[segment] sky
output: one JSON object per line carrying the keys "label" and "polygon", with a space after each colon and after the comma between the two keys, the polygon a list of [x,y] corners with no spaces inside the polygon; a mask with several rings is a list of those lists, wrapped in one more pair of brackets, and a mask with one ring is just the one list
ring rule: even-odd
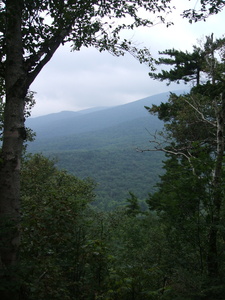
{"label": "sky", "polygon": [[[156,94],[169,91],[186,88],[183,84],[178,85],[174,83],[168,87],[165,82],[159,82],[150,78],[148,74],[150,70],[148,66],[140,63],[133,57],[128,54],[122,57],[116,57],[107,52],[100,52],[93,48],[82,48],[80,51],[72,52],[69,45],[64,45],[58,49],[50,62],[45,66],[32,85],[30,90],[36,92],[35,97],[36,103],[32,111],[32,117],[35,117],[63,111],[77,111],[93,107],[108,107],[125,104],[131,102]],[[173,0],[172,2],[176,9],[173,13],[167,16],[167,21],[173,21],[174,25],[167,28],[162,24],[158,24],[150,28],[140,28],[127,33],[127,38],[131,38],[135,45],[141,48],[147,47],[155,59],[160,51],[173,48],[184,51],[191,51],[193,46],[197,44],[199,39],[203,39],[204,37],[213,33],[216,38],[222,37],[224,30],[225,10],[219,14],[214,16],[210,16],[205,22],[201,22],[190,24],[187,19],[182,19],[180,12],[188,8],[193,8],[198,4],[199,0]]]}

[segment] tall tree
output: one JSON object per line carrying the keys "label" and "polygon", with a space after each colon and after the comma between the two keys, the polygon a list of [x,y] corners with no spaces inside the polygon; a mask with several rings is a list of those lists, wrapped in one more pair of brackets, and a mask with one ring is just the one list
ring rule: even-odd
{"label": "tall tree", "polygon": [[186,83],[192,80],[196,80],[198,86],[200,82],[200,72],[203,70],[204,54],[202,50],[195,46],[192,53],[186,52],[181,51],[173,49],[169,49],[158,53],[161,55],[166,55],[171,58],[163,58],[161,57],[154,62],[158,65],[163,64],[172,66],[173,64],[175,68],[168,71],[164,70],[157,74],[154,72],[150,72],[149,75],[151,77],[162,81],[167,79],[169,83],[174,82],[179,83],[182,79]]}
{"label": "tall tree", "polygon": [[[94,185],[89,179],[85,180],[78,179],[74,176],[56,168],[54,161],[37,154],[27,156],[24,161],[22,166],[21,195],[22,214],[21,223],[22,237],[20,253],[20,259],[22,286],[23,294],[29,299],[83,299],[83,286],[82,279],[86,271],[85,264],[87,260],[85,250],[85,245],[88,239],[87,234],[90,230],[91,222],[86,220],[84,216],[89,203],[94,200]],[[0,285],[3,289],[3,284],[1,281]]]}
{"label": "tall tree", "polygon": [[[168,5],[170,1],[123,1],[119,0],[115,1],[110,0],[106,1],[92,0],[84,1],[62,0],[46,0],[42,1],[36,0],[3,0],[0,5],[0,77],[5,86],[4,128],[0,165],[0,212],[1,226],[0,261],[1,273],[6,274],[5,271],[16,264],[19,244],[19,232],[16,228],[19,221],[20,211],[19,197],[20,191],[20,173],[21,157],[23,142],[26,137],[26,131],[24,125],[24,113],[25,99],[30,86],[42,69],[50,60],[59,46],[67,42],[72,42],[74,50],[80,50],[82,46],[94,46],[101,51],[107,50],[116,55],[122,54],[126,51],[138,56],[140,60],[145,59],[142,55],[145,51],[136,51],[129,41],[120,40],[120,30],[129,29],[143,25],[152,25],[151,21],[140,17],[139,8],[143,8],[147,11],[154,13],[164,12],[169,9]],[[125,25],[123,21],[129,15],[131,22]],[[118,25],[114,25],[113,20],[119,19]],[[12,294],[8,298],[13,299]]]}
{"label": "tall tree", "polygon": [[[201,270],[205,264],[207,270],[208,284],[219,286],[221,282],[224,265],[220,264],[220,252],[222,248],[222,243],[221,236],[223,232],[223,226],[222,215],[224,207],[224,160],[223,158],[225,150],[224,141],[225,119],[224,73],[224,39],[213,40],[213,35],[206,38],[203,50],[205,54],[204,57],[203,67],[205,82],[194,87],[189,94],[178,96],[171,94],[169,102],[158,106],[154,106],[148,111],[158,114],[159,118],[165,121],[165,134],[167,145],[155,141],[156,149],[166,152],[170,159],[166,164],[167,173],[162,177],[162,181],[159,192],[152,196],[149,202],[152,208],[157,208],[160,212],[166,211],[168,216],[174,216],[174,228],[176,221],[180,223],[180,227],[185,228],[185,221],[192,223],[197,225],[196,236],[196,240],[205,240],[205,259],[203,264],[202,243],[199,242],[199,256],[201,263]],[[215,292],[206,296],[215,297],[219,297],[219,291]],[[203,222],[206,228],[201,232]],[[168,79],[170,79],[170,72],[168,72]],[[175,75],[180,75],[178,71]],[[180,79],[183,79],[181,74]]]}
{"label": "tall tree", "polygon": [[209,80],[213,83],[221,79],[220,77],[224,71],[224,64],[219,62],[216,58],[216,54],[221,54],[224,48],[225,38],[222,38],[214,40],[213,34],[210,36],[206,37],[206,40],[203,46],[193,46],[193,51],[191,52],[186,51],[186,52],[174,49],[168,49],[158,53],[162,56],[155,60],[155,65],[164,65],[173,66],[173,68],[169,70],[163,70],[162,69],[160,73],[156,73],[156,67],[153,72],[149,72],[149,76],[154,79],[162,81],[168,81],[168,85],[172,82],[180,83],[180,81],[187,83],[194,80],[193,84],[198,86],[208,81]]}

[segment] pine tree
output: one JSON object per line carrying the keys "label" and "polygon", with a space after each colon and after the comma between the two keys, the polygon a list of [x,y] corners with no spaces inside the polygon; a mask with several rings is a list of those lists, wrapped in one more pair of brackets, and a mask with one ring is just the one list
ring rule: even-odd
{"label": "pine tree", "polygon": [[[213,35],[206,39],[204,46],[205,60],[202,64],[205,82],[201,83],[196,82],[196,86],[192,88],[189,94],[178,96],[171,94],[169,102],[161,105],[148,108],[149,112],[157,114],[159,118],[165,122],[165,130],[160,139],[164,138],[164,144],[158,141],[153,141],[157,150],[164,151],[170,159],[165,162],[166,173],[161,178],[158,192],[150,196],[149,202],[150,208],[158,211],[160,216],[165,219],[165,224],[170,231],[176,249],[185,249],[191,253],[183,253],[194,258],[192,262],[187,258],[187,268],[192,269],[191,265],[194,261],[199,268],[198,275],[201,280],[200,288],[205,293],[198,296],[204,300],[204,294],[213,299],[221,299],[225,286],[223,273],[225,266],[221,260],[221,251],[225,251],[221,237],[223,233],[222,216],[224,208],[224,164],[225,110],[225,96],[223,92],[225,87],[223,79],[224,71],[224,39],[213,41]],[[186,80],[177,68],[176,75],[180,80]],[[171,73],[167,72],[169,81]],[[218,52],[221,56],[218,59]]]}

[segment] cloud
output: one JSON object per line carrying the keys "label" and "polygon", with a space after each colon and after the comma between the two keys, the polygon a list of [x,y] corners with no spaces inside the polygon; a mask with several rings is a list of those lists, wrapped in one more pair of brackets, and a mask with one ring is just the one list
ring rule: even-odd
{"label": "cloud", "polygon": [[[142,65],[130,55],[126,55],[122,57],[115,57],[106,52],[100,53],[95,49],[91,48],[83,48],[78,52],[71,52],[69,46],[60,47],[50,62],[44,68],[30,88],[37,93],[35,97],[37,103],[33,110],[32,116],[37,116],[57,112],[64,110],[71,110],[75,111],[96,106],[112,106],[130,102],[152,95],[162,92],[181,88],[174,83],[168,87],[165,83],[155,81],[149,78],[148,74],[149,70],[146,65]],[[157,25],[150,28],[141,28],[126,34],[140,47],[148,47],[155,58],[158,52],[167,49],[174,48],[182,50],[191,50],[197,39],[214,32],[216,37],[222,36],[223,32],[222,24],[224,19],[225,13],[210,17],[206,22],[199,22],[195,24],[190,24],[180,16],[180,12],[186,7],[182,4],[180,0],[176,0],[172,3],[178,8],[169,17],[176,25],[167,28],[162,24]],[[197,1],[192,2],[191,6]]]}

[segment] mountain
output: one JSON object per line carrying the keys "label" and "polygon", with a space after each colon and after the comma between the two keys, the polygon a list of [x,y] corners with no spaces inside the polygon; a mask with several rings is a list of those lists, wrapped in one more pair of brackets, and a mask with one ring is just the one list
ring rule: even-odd
{"label": "mountain", "polygon": [[163,124],[157,117],[150,115],[144,107],[164,102],[169,98],[169,93],[162,93],[130,103],[110,108],[89,109],[79,112],[63,112],[35,118],[28,119],[27,126],[35,131],[37,135],[37,139],[28,146],[28,152],[41,152],[45,155],[56,158],[58,167],[65,169],[79,177],[83,178],[90,177],[97,183],[96,194],[96,202],[102,209],[109,209],[124,202],[128,196],[128,192],[132,190],[142,201],[147,197],[148,193],[154,191],[154,186],[158,180],[158,176],[162,173],[162,164],[163,154],[156,152],[140,152],[136,149],[146,149],[150,148],[149,140],[152,140],[156,130],[161,130]]}
{"label": "mountain", "polygon": [[[167,99],[170,93],[163,93],[153,96],[149,97],[130,103],[114,107],[102,109],[95,111],[90,110],[90,111],[85,113],[79,112],[63,112],[39,117],[35,118],[31,118],[27,120],[27,126],[33,129],[37,134],[37,139],[46,137],[49,138],[65,136],[104,129],[129,121],[143,117],[149,116],[150,119],[151,117],[145,109],[144,106],[148,106],[152,104],[152,103],[157,104]],[[86,110],[82,111],[85,112]]]}

